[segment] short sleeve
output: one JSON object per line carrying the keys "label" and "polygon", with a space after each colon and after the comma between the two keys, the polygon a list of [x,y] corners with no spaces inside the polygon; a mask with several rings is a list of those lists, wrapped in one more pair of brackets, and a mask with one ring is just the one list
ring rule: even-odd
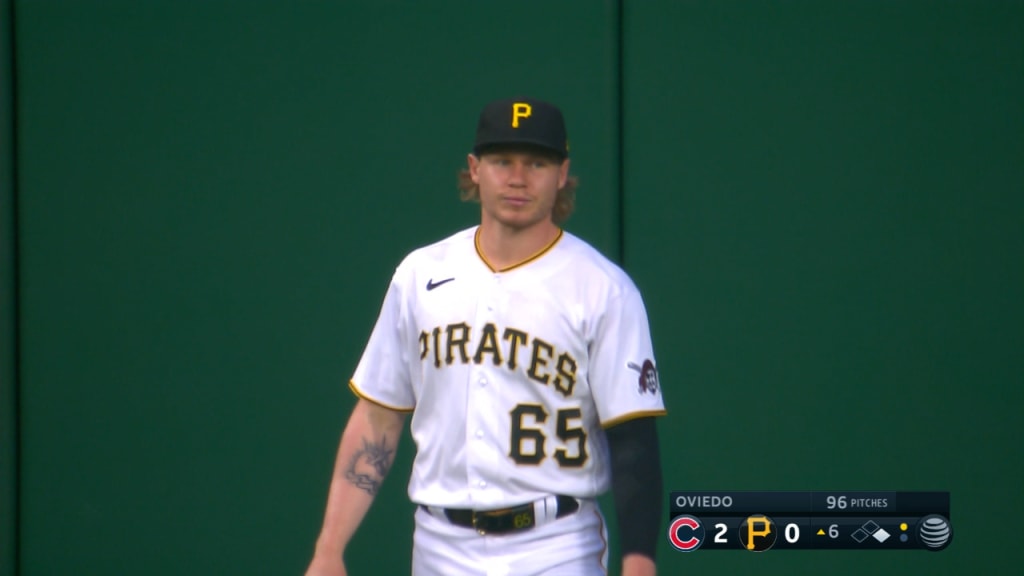
{"label": "short sleeve", "polygon": [[665,415],[665,411],[645,306],[638,290],[631,284],[611,296],[595,324],[590,346],[590,382],[592,392],[602,426],[606,427],[639,417]]}
{"label": "short sleeve", "polygon": [[403,295],[398,273],[391,281],[372,332],[350,383],[352,390],[361,397],[394,410],[411,411],[416,404],[409,373],[407,354],[406,322],[403,312]]}

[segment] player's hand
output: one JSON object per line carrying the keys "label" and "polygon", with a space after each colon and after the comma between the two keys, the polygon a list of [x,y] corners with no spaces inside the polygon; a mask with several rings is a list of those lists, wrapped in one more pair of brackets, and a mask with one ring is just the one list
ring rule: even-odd
{"label": "player's hand", "polygon": [[347,576],[347,572],[342,559],[340,555],[336,556],[332,555],[315,555],[310,565],[307,569],[305,576]]}
{"label": "player's hand", "polygon": [[623,559],[623,565],[622,576],[656,576],[656,566],[653,560],[646,556],[639,554],[627,554]]}

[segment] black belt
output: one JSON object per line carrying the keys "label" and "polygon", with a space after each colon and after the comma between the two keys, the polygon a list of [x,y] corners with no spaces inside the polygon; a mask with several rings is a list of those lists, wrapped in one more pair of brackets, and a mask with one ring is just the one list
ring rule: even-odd
{"label": "black belt", "polygon": [[[477,530],[481,534],[501,534],[526,530],[532,528],[536,525],[536,517],[533,502],[523,505],[495,510],[479,511],[468,509],[443,509],[444,514],[452,524]],[[574,497],[563,495],[556,495],[557,506],[556,519],[575,513],[579,508],[579,501]]]}

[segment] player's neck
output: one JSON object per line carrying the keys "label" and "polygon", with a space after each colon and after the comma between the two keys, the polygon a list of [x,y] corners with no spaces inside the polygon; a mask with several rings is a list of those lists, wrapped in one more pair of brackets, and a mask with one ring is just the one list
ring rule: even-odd
{"label": "player's neck", "polygon": [[504,270],[531,259],[551,245],[560,235],[561,229],[548,219],[525,228],[517,228],[509,227],[493,221],[482,221],[477,234],[477,245],[487,264],[494,270]]}

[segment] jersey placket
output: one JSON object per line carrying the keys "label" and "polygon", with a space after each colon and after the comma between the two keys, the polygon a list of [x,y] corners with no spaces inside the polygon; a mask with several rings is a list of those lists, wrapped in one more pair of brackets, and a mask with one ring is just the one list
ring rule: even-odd
{"label": "jersey placket", "polygon": [[[501,432],[505,428],[502,424],[501,393],[501,370],[505,370],[504,363],[495,366],[491,355],[482,355],[479,363],[474,362],[470,374],[467,398],[466,442],[468,490],[474,503],[478,503],[485,506],[499,501],[502,497],[499,481],[502,439]],[[478,346],[485,327],[489,324],[495,327],[501,326],[501,313],[503,297],[502,274],[492,273],[488,279],[482,283],[472,328],[473,340]]]}

